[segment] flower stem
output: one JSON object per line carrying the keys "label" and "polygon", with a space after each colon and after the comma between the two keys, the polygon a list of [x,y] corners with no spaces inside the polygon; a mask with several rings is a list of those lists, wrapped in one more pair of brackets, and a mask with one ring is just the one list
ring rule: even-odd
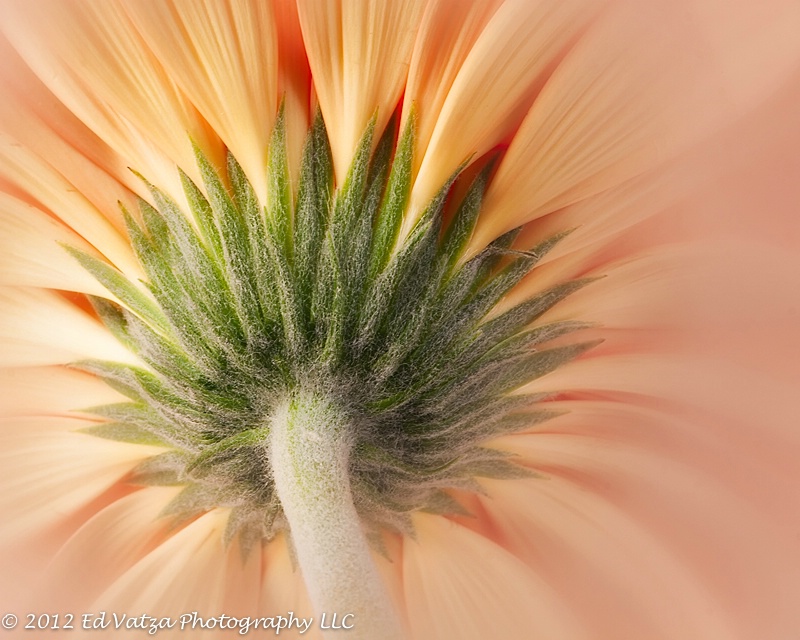
{"label": "flower stem", "polygon": [[[352,499],[349,474],[349,462],[352,443],[352,429],[342,411],[321,394],[296,393],[272,418],[269,440],[270,457],[276,490],[289,524],[299,563],[316,615],[326,614],[326,625],[331,625],[334,613],[338,624],[354,625],[345,636],[354,639],[400,639],[402,635],[391,603],[375,566]],[[341,637],[342,630],[324,634]]]}

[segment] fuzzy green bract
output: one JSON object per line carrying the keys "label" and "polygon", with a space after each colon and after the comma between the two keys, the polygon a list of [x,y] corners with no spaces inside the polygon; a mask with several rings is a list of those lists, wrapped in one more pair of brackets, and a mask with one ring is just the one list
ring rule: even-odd
{"label": "fuzzy green bract", "polygon": [[[233,156],[221,172],[197,149],[203,189],[181,174],[190,211],[184,213],[167,195],[148,184],[155,207],[141,200],[138,215],[125,214],[132,244],[147,276],[146,291],[103,262],[71,249],[72,253],[124,306],[97,297],[93,304],[104,322],[147,366],[94,361],[78,363],[126,395],[130,401],[91,409],[108,421],[86,430],[99,437],[164,446],[164,451],[136,467],[131,482],[185,487],[165,511],[180,521],[220,506],[232,509],[226,538],[239,534],[246,545],[271,536],[286,525],[273,485],[266,441],[273,408],[299,388],[332,398],[352,428],[351,481],[354,502],[364,523],[377,532],[382,526],[406,532],[413,510],[447,513],[463,511],[447,489],[479,490],[475,477],[519,477],[528,473],[505,454],[483,446],[490,438],[524,428],[553,415],[535,404],[541,397],[512,392],[587,350],[593,342],[547,348],[546,342],[585,326],[573,321],[535,326],[537,318],[587,281],[573,281],[555,286],[501,314],[487,315],[562,236],[553,237],[529,252],[510,250],[515,233],[504,235],[471,260],[462,259],[478,215],[489,171],[479,173],[460,203],[446,202],[457,175],[441,188],[406,238],[399,238],[410,190],[414,134],[413,117],[397,142],[393,124],[373,146],[374,124],[365,131],[344,184],[335,190],[328,140],[322,118],[317,116],[306,141],[297,191],[292,191],[287,161],[283,113],[279,114],[268,156],[268,205],[263,207]],[[443,224],[445,205],[454,214]]]}

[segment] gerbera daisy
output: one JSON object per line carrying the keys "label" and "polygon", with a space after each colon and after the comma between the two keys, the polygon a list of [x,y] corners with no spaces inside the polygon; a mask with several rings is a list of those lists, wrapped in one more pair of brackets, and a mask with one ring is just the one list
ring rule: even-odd
{"label": "gerbera daisy", "polygon": [[[797,186],[780,182],[800,133],[786,106],[796,102],[799,11],[790,3],[720,16],[710,0],[675,5],[514,0],[386,2],[4,0],[0,7],[3,103],[0,107],[0,189],[3,401],[2,492],[3,626],[21,633],[176,634],[378,638],[784,638],[800,628],[787,594],[800,593],[800,503],[792,494],[800,434],[790,418],[798,365],[785,352],[797,344],[797,228],[790,223]],[[769,212],[754,210],[770,192]]]}

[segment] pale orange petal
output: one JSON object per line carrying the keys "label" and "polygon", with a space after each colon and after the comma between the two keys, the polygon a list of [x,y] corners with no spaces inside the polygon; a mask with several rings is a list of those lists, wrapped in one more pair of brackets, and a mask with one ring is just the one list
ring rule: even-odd
{"label": "pale orange petal", "polygon": [[[268,617],[285,614],[290,611],[297,617],[302,618],[315,617],[299,568],[293,564],[293,553],[289,549],[285,535],[281,534],[264,547],[263,554],[264,572],[259,609],[259,615]],[[313,624],[303,635],[295,628],[280,632],[282,638],[284,634],[291,639],[308,638],[318,640],[322,637],[317,624]]]}
{"label": "pale orange petal", "polygon": [[13,133],[15,138],[36,156],[44,158],[121,232],[124,228],[123,217],[117,203],[121,200],[127,204],[133,204],[128,189],[145,193],[144,185],[127,169],[125,161],[104,143],[48,90],[19,56],[4,36],[0,33],[0,85],[4,90],[4,98],[0,105],[0,130]]}
{"label": "pale orange petal", "polygon": [[[604,487],[608,481],[599,474],[577,484],[554,477],[522,483],[487,482],[491,498],[482,500],[497,528],[497,534],[511,551],[523,558],[567,600],[597,640],[611,640],[621,637],[642,637],[664,640],[675,638],[694,637],[721,640],[736,637],[736,627],[714,591],[697,572],[697,566],[669,548],[647,524],[638,523],[614,504],[615,498],[595,495],[595,486]],[[584,480],[586,472],[580,466],[571,474]]]}
{"label": "pale orange petal", "polygon": [[156,448],[123,444],[105,440],[72,431],[94,424],[84,420],[59,417],[5,418],[0,425],[1,450],[0,481],[5,489],[0,496],[5,519],[1,537],[7,543],[67,519],[75,512],[108,489],[141,460],[158,452]]}
{"label": "pale orange petal", "polygon": [[108,292],[58,243],[67,245],[89,253],[97,253],[82,238],[39,209],[5,193],[0,193],[0,284],[8,286],[45,287],[107,296]]}
{"label": "pale orange petal", "polygon": [[[800,25],[797,6],[783,0],[730,12],[720,11],[715,0],[680,3],[680,12],[670,4],[653,3],[645,9],[638,3],[624,3],[598,24],[557,69],[515,135],[486,199],[486,208],[472,243],[474,252],[505,231],[613,187],[702,142],[699,153],[706,154],[705,162],[682,156],[667,179],[666,184],[655,184],[654,202],[662,203],[666,194],[677,200],[689,184],[708,186],[723,169],[749,157],[746,148],[756,142],[762,147],[776,129],[786,135],[793,129],[784,110],[773,123],[754,109],[790,82],[800,57],[800,46],[787,25]],[[586,204],[579,224],[598,217],[601,231],[611,222],[618,227],[626,218],[605,217],[618,206],[610,198]],[[714,147],[706,148],[709,137],[732,125],[751,112],[749,130],[740,124],[724,132]],[[555,217],[554,225],[575,226],[575,216]],[[721,154],[719,142],[736,148]],[[629,222],[645,217],[634,210]],[[654,210],[652,203],[644,202],[645,214]]]}
{"label": "pale orange petal", "polygon": [[53,366],[49,367],[0,368],[0,387],[5,391],[0,396],[0,416],[55,416],[74,417],[76,410],[125,401],[125,397],[98,378],[90,374],[65,367]]}
{"label": "pale orange petal", "polygon": [[561,598],[550,586],[518,562],[515,557],[491,541],[457,524],[437,516],[416,516],[417,540],[405,540],[403,569],[405,592],[413,638],[423,640],[458,638],[473,640],[491,637],[516,638],[528,637],[556,638],[567,640],[592,637],[588,629],[584,629],[570,611],[569,603]]}
{"label": "pale orange petal", "polygon": [[240,545],[240,540],[236,537],[226,550],[225,589],[221,610],[230,616],[245,617],[253,617],[258,612],[263,574],[263,545],[257,542],[245,552]]}
{"label": "pale orange petal", "polygon": [[499,167],[485,200],[485,207],[473,240],[474,246],[484,246],[490,240],[519,225],[617,185],[653,166],[664,155],[663,144],[654,137],[663,125],[653,114],[664,115],[652,108],[657,98],[655,90],[643,84],[649,72],[632,64],[628,55],[628,32],[635,27],[608,18],[593,27],[556,69],[523,121]]}
{"label": "pale orange petal", "polygon": [[138,363],[137,358],[117,341],[101,324],[57,294],[46,290],[0,287],[0,303],[4,311],[0,319],[0,366],[20,366],[66,364],[83,359],[91,358],[132,363]]}
{"label": "pale orange petal", "polygon": [[[403,624],[406,609],[404,587],[403,564],[404,536],[394,533],[384,532],[381,542],[383,547],[379,552],[376,548],[372,550],[373,560],[382,578],[388,594]],[[407,633],[409,628],[406,622],[405,629]]]}
{"label": "pale orange petal", "polygon": [[[126,612],[146,612],[153,616],[179,617],[182,613],[196,611],[201,616],[219,615],[224,598],[226,561],[222,538],[227,512],[213,511],[200,517],[159,545],[109,585],[90,607],[91,611]],[[169,633],[164,632],[165,637],[180,637],[181,633],[177,627]]]}
{"label": "pale orange petal", "polygon": [[268,143],[278,106],[277,79],[278,54],[276,25],[269,2],[250,3],[242,1],[222,3],[213,0],[146,3],[125,0],[123,6],[167,73],[213,128],[240,163],[262,201],[266,199],[266,176],[264,171]]}
{"label": "pale orange petal", "polygon": [[[208,637],[233,637],[240,630],[202,630],[197,620],[184,618],[185,613],[207,619],[224,614],[229,617],[239,615],[252,616],[256,613],[253,604],[258,599],[260,578],[260,549],[253,550],[245,560],[236,544],[226,548],[221,540],[228,514],[225,509],[209,512],[175,533],[169,533],[169,519],[158,520],[154,508],[163,504],[173,491],[163,488],[146,495],[135,494],[128,499],[129,508],[138,507],[138,513],[116,509],[101,521],[88,523],[85,529],[74,537],[74,563],[80,560],[79,547],[90,543],[89,534],[101,534],[101,527],[119,527],[136,517],[138,525],[117,544],[130,546],[118,561],[103,570],[105,582],[96,581],[92,589],[105,588],[87,610],[123,613],[135,611],[147,613],[155,617],[170,616],[175,622],[172,628],[159,630],[159,636],[178,637],[200,633]],[[108,637],[134,637],[142,632],[112,630]],[[124,569],[118,577],[109,579],[110,570]]]}
{"label": "pale orange petal", "polygon": [[0,178],[10,183],[35,205],[58,218],[75,231],[120,269],[136,277],[142,273],[125,236],[65,178],[56,168],[24,147],[10,135],[0,132]]}
{"label": "pale orange petal", "polygon": [[464,61],[450,87],[427,146],[411,196],[411,215],[405,226],[413,222],[413,213],[422,209],[460,164],[472,157],[479,157],[503,141],[515,130],[561,56],[568,50],[571,42],[592,18],[602,4],[577,1],[548,3],[512,0],[503,4],[491,18]]}
{"label": "pale orange petal", "polygon": [[285,103],[287,147],[290,172],[295,185],[297,183],[304,142],[310,125],[312,101],[311,92],[311,75],[299,21],[297,4],[292,0],[273,0],[273,8],[278,31],[278,54],[279,58],[278,95]]}
{"label": "pale orange petal", "polygon": [[377,131],[382,131],[393,112],[403,91],[415,36],[423,5],[422,1],[408,2],[392,0],[374,4],[353,0],[322,0],[318,2],[298,3],[300,21],[316,92],[330,138],[337,181],[342,183],[361,135],[377,109]]}
{"label": "pale orange petal", "polygon": [[[699,635],[726,638],[735,630],[776,637],[799,620],[790,608],[779,607],[780,593],[797,590],[800,576],[786,559],[797,557],[800,545],[794,534],[800,521],[798,504],[786,501],[782,490],[796,473],[794,462],[799,440],[771,423],[756,435],[748,426],[753,418],[745,414],[739,419],[679,408],[677,413],[662,403],[645,408],[629,398],[624,402],[572,401],[560,405],[572,411],[531,434],[504,438],[499,445],[514,451],[546,476],[542,481],[529,483],[527,495],[515,512],[485,502],[501,522],[517,522],[513,547],[537,565],[544,560],[535,535],[522,539],[522,521],[540,532],[563,519],[549,514],[542,501],[557,501],[595,519],[594,526],[568,525],[554,536],[591,546],[611,532],[620,535],[615,542],[610,536],[604,543],[613,547],[604,553],[594,552],[597,557],[628,557],[647,531],[652,543],[641,548],[642,560],[630,559],[633,565],[659,573],[671,597],[671,607],[655,592],[634,586],[640,596],[617,596],[650,610],[655,628],[670,626],[657,620],[675,617],[676,608],[686,612],[677,616],[681,623],[699,623],[712,611],[725,624],[716,632],[676,628],[669,637]],[[492,484],[491,495],[522,497],[522,488]],[[612,564],[586,571],[622,578],[625,574]],[[627,526],[615,521],[623,512],[631,520]],[[591,578],[573,579],[577,590]],[[667,586],[676,578],[693,584]],[[598,623],[608,616],[597,609]]]}
{"label": "pale orange petal", "polygon": [[183,199],[175,164],[193,176],[198,175],[189,136],[214,155],[219,151],[218,142],[196,111],[146,46],[119,3],[110,1],[101,3],[68,3],[44,0],[34,3],[7,1],[4,6],[3,30],[16,49],[52,92],[111,147],[157,185],[167,189],[176,199]]}
{"label": "pale orange petal", "polygon": [[148,487],[121,498],[96,513],[75,532],[51,561],[36,593],[36,606],[71,611],[88,608],[106,588],[143,557],[166,536],[169,524],[167,520],[159,517],[161,511],[179,491],[180,487]]}
{"label": "pale orange petal", "polygon": [[400,131],[405,128],[413,106],[415,106],[417,122],[416,151],[413,161],[414,173],[418,170],[440,115],[441,109],[464,62],[488,22],[503,3],[499,0],[466,3],[459,0],[435,0],[426,6],[420,25],[411,59],[409,72],[404,97]]}
{"label": "pale orange petal", "polygon": [[[673,40],[680,40],[681,48],[674,48],[669,67],[700,81],[685,86],[688,110],[683,116],[681,125],[701,134],[732,121],[759,105],[797,73],[800,45],[796,35],[800,22],[800,6],[791,0],[771,0],[767,2],[737,4],[734,10],[722,0],[681,0],[664,3],[658,16],[665,31],[671,32]],[[762,122],[763,129],[770,129],[776,122]],[[783,131],[794,131],[794,126]]]}

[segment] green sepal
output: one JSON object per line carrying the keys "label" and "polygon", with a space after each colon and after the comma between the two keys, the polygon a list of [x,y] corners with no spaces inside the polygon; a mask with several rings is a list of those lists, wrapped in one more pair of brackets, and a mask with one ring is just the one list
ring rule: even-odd
{"label": "green sepal", "polygon": [[62,244],[65,249],[110,292],[131,310],[156,327],[165,330],[167,326],[167,321],[160,309],[148,296],[126,278],[121,272],[102,261],[86,253],[68,245]]}
{"label": "green sepal", "polygon": [[265,427],[260,427],[237,433],[207,447],[186,467],[186,473],[191,474],[196,471],[203,471],[203,469],[217,463],[217,458],[236,449],[247,447],[262,445],[269,434],[269,428]]}
{"label": "green sepal", "polygon": [[537,478],[542,476],[534,471],[510,460],[506,459],[487,456],[485,459],[478,459],[463,463],[458,466],[459,476],[468,477],[480,477],[494,479],[501,479],[508,480]]}
{"label": "green sepal", "polygon": [[414,143],[416,131],[416,110],[412,107],[404,130],[399,140],[386,187],[385,194],[377,217],[369,265],[369,276],[372,281],[385,268],[393,254],[410,193],[413,163]]}
{"label": "green sepal", "polygon": [[142,445],[160,446],[165,447],[172,445],[150,431],[129,423],[115,422],[111,422],[84,428],[77,430],[80,432],[104,439]]}
{"label": "green sepal", "polygon": [[464,517],[474,517],[474,515],[457,500],[448,493],[442,490],[436,490],[431,492],[421,510],[425,512],[440,515],[458,515]]}
{"label": "green sepal", "polygon": [[142,402],[123,402],[87,408],[81,411],[99,416],[118,424],[123,425],[149,433],[161,443],[165,443],[185,449],[191,449],[198,446],[189,433],[177,428],[169,421],[164,420],[159,414],[157,408]]}
{"label": "green sepal", "polygon": [[431,201],[398,250],[392,255],[383,271],[378,275],[367,294],[354,344],[358,355],[371,359],[377,358],[373,365],[381,379],[385,378],[395,370],[405,356],[418,342],[418,336],[423,333],[429,314],[429,305],[439,288],[443,272],[437,265],[436,257],[442,220],[442,211],[445,199],[452,185],[464,167],[460,165]]}
{"label": "green sepal", "polygon": [[138,351],[138,346],[128,333],[126,316],[121,306],[107,299],[96,296],[86,295],[94,310],[103,323],[120,343],[132,350],[134,352]]}
{"label": "green sepal", "polygon": [[323,331],[323,360],[331,363],[341,358],[349,330],[357,311],[357,307],[364,285],[365,273],[365,259],[371,243],[371,222],[363,214],[363,200],[367,187],[372,143],[376,118],[373,117],[360,140],[343,186],[334,198],[317,277],[314,300],[313,314]]}
{"label": "green sepal", "polygon": [[186,454],[176,451],[169,451],[146,459],[139,463],[129,474],[127,479],[130,483],[145,486],[173,486],[185,484],[185,479],[183,470],[187,462]]}
{"label": "green sepal", "polygon": [[252,271],[254,261],[250,246],[250,237],[244,217],[234,203],[217,172],[197,145],[195,145],[195,155],[213,213],[217,232],[221,242],[223,262],[231,298],[240,324],[245,335],[252,341],[252,329],[258,326],[260,314],[257,297],[254,290],[254,279]]}
{"label": "green sepal", "polygon": [[113,389],[134,400],[144,400],[134,371],[136,367],[116,362],[88,359],[70,363],[68,367],[95,375],[101,379]]}
{"label": "green sepal", "polygon": [[292,242],[292,215],[293,201],[287,156],[285,104],[281,104],[270,141],[268,155],[268,171],[267,222],[270,234],[270,238],[280,252],[285,255],[288,261],[292,260],[293,249]]}
{"label": "green sepal", "polygon": [[189,484],[160,511],[159,517],[171,517],[174,525],[177,526],[220,505],[221,500],[218,495],[204,486],[193,484]]}
{"label": "green sepal", "polygon": [[[149,288],[169,319],[173,335],[177,335],[184,349],[195,359],[217,366],[222,360],[225,348],[232,340],[222,341],[216,333],[208,331],[208,323],[201,322],[203,318],[210,318],[215,325],[227,327],[229,336],[239,336],[235,343],[242,343],[241,331],[232,308],[228,303],[227,287],[222,268],[206,250],[200,238],[174,203],[165,195],[150,185],[156,201],[162,205],[159,211],[143,200],[139,204],[147,234],[129,213],[125,211],[125,218],[132,244],[150,280]],[[182,264],[182,269],[175,269],[174,264]]]}
{"label": "green sepal", "polygon": [[332,200],[333,178],[333,168],[331,152],[321,112],[317,110],[312,127],[305,142],[301,167],[295,216],[294,235],[295,258],[294,263],[294,279],[296,283],[297,299],[302,311],[302,323],[307,334],[312,336],[316,334],[312,313],[312,302],[317,277],[324,277],[322,273],[318,275],[320,255],[328,224],[328,211]]}
{"label": "green sepal", "polygon": [[453,219],[446,229],[442,242],[442,254],[446,262],[446,272],[448,276],[452,273],[463,254],[472,235],[480,212],[489,175],[493,167],[493,163],[490,163],[475,177],[459,207]]}
{"label": "green sepal", "polygon": [[231,544],[234,538],[238,538],[242,562],[246,562],[254,548],[261,544],[262,540],[271,540],[277,532],[275,525],[277,517],[281,511],[280,504],[276,501],[263,510],[257,510],[243,506],[234,507],[231,511],[223,535],[223,543],[226,547]]}
{"label": "green sepal", "polygon": [[264,322],[276,315],[276,303],[272,277],[272,265],[266,240],[268,236],[265,212],[243,170],[230,151],[227,157],[227,170],[233,193],[234,203],[241,213],[246,225],[252,264],[248,274],[252,281],[252,288],[256,291],[257,300],[252,303],[248,320],[253,326],[249,333],[256,333]]}
{"label": "green sepal", "polygon": [[[305,349],[304,322],[304,315],[300,307],[297,285],[294,279],[294,254],[291,187],[287,156],[285,122],[283,106],[278,115],[269,146],[267,207],[266,212],[266,233],[263,240],[271,266],[272,280],[269,284],[276,299],[280,316],[286,353],[293,358],[298,356]],[[269,281],[262,275],[261,279],[265,284]]]}

